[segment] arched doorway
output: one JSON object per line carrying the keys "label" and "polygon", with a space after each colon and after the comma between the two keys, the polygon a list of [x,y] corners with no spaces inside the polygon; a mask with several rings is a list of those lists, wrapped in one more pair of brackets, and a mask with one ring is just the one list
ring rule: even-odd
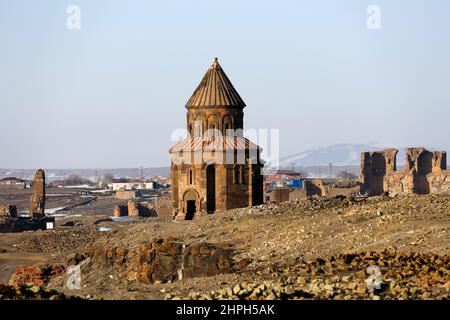
{"label": "arched doorway", "polygon": [[194,190],[190,189],[190,190],[186,192],[184,196],[185,208],[185,220],[192,220],[194,217],[197,210],[198,195]]}
{"label": "arched doorway", "polygon": [[207,166],[206,172],[207,190],[206,189],[207,197],[207,212],[209,213],[213,213],[216,209],[216,171],[215,166],[216,165],[212,164]]}
{"label": "arched doorway", "polygon": [[263,192],[262,194],[263,186],[262,180],[260,173],[260,168],[258,167],[254,167],[252,171],[253,171],[252,184],[252,205],[259,205],[263,203]]}

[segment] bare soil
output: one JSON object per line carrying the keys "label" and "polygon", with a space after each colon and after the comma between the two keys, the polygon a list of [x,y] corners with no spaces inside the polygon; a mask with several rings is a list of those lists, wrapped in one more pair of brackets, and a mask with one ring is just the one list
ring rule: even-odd
{"label": "bare soil", "polygon": [[[0,234],[0,269],[4,281],[17,265],[39,262],[56,262],[65,263],[67,255],[74,252],[81,252],[88,243],[107,247],[116,246],[134,248],[141,243],[156,238],[174,237],[184,243],[205,242],[230,245],[234,250],[236,260],[248,259],[251,263],[238,273],[199,278],[185,279],[171,283],[152,284],[130,283],[112,272],[91,273],[82,283],[82,290],[70,290],[64,287],[62,278],[50,285],[68,295],[77,295],[108,299],[128,299],[199,298],[233,298],[221,293],[210,294],[215,290],[228,290],[242,283],[262,284],[268,281],[283,281],[291,275],[299,276],[297,271],[281,272],[279,268],[293,270],[295,265],[302,261],[320,258],[328,259],[346,253],[361,253],[386,250],[397,253],[432,254],[444,257],[450,254],[450,195],[415,196],[332,199],[313,198],[302,201],[231,210],[191,221],[173,221],[169,218],[144,218],[129,222],[117,222],[105,221],[108,215],[98,214],[91,208],[86,211],[90,214],[79,217],[69,216],[58,222],[59,226],[70,220],[74,226],[60,226],[56,230],[28,232],[17,234]],[[449,274],[440,272],[438,283],[442,283],[442,289],[434,295],[423,285],[413,293],[400,291],[404,298],[448,298]],[[354,286],[359,288],[364,281],[359,270],[353,281],[360,281]],[[324,298],[344,298],[349,295],[314,296]],[[107,232],[97,231],[101,225],[113,229]],[[350,298],[371,298],[374,294],[354,296]],[[311,278],[304,278],[299,283],[307,279],[308,288],[312,285]],[[389,259],[397,259],[396,255],[388,253]],[[419,261],[428,264],[426,257]],[[362,259],[359,266],[363,266],[366,260]],[[446,269],[450,270],[450,266],[444,262]],[[407,287],[410,280],[404,280]],[[414,272],[409,277],[417,276]]]}

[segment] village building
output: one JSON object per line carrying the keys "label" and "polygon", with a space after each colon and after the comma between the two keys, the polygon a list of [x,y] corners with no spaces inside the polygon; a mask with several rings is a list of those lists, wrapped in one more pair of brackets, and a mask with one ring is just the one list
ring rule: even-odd
{"label": "village building", "polygon": [[263,179],[261,173],[263,164],[260,158],[261,148],[249,140],[243,137],[244,119],[244,114],[243,110],[246,105],[230,81],[216,58],[206,73],[201,82],[185,106],[187,110],[187,125],[188,137],[175,145],[169,151],[171,155],[171,172],[173,205],[177,219],[192,219],[207,214],[234,208],[258,205],[263,202]]}
{"label": "village building", "polygon": [[302,174],[298,172],[291,170],[286,170],[280,169],[273,173],[265,175],[265,184],[271,187],[284,187],[288,186],[293,187],[297,187],[302,188]]}
{"label": "village building", "polygon": [[150,190],[154,189],[154,182],[150,180],[128,179],[123,178],[121,179],[114,179],[112,183],[111,182],[111,187],[113,191],[124,190]]}
{"label": "village building", "polygon": [[19,178],[15,177],[5,177],[7,178],[0,179],[0,186],[5,186],[17,188],[21,188],[20,189],[28,187],[32,184],[31,183]]}

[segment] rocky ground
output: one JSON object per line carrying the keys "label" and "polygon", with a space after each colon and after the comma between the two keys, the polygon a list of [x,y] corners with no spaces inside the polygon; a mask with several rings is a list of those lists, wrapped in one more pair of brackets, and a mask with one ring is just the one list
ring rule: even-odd
{"label": "rocky ground", "polygon": [[[65,273],[48,279],[45,287],[61,291],[64,295],[113,299],[395,299],[448,299],[450,287],[449,261],[450,235],[450,195],[423,196],[375,197],[371,198],[351,197],[340,199],[313,198],[302,201],[231,210],[192,221],[173,221],[168,218],[149,218],[117,223],[105,220],[106,216],[94,215],[64,219],[56,230],[0,235],[0,259],[2,272],[12,272],[15,266],[14,257],[33,257],[40,261],[69,265],[67,258],[70,254],[79,253],[80,258],[75,263],[83,264],[82,285],[80,290],[70,290],[65,287]],[[368,266],[376,266],[382,280],[372,291],[367,281],[374,278],[368,272]],[[108,232],[97,231],[100,226],[111,228]],[[210,267],[203,269],[198,267],[205,264]]]}

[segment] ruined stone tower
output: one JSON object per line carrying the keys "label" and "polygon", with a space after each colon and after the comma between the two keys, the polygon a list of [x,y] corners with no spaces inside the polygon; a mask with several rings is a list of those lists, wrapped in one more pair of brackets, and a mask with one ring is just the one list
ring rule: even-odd
{"label": "ruined stone tower", "polygon": [[178,219],[190,219],[207,214],[239,207],[261,204],[263,200],[263,182],[261,171],[263,165],[260,158],[260,147],[243,137],[243,110],[246,105],[229,80],[216,58],[206,73],[201,82],[186,105],[187,111],[187,125],[188,137],[178,143],[170,149],[171,161],[173,204]]}
{"label": "ruined stone tower", "polygon": [[29,215],[34,218],[40,218],[45,216],[45,174],[44,170],[40,169],[36,172],[33,183],[33,189],[34,193],[30,200]]}
{"label": "ruined stone tower", "polygon": [[360,178],[362,183],[361,191],[370,195],[379,195],[386,193],[391,195],[406,194],[433,194],[446,193],[450,192],[450,171],[447,170],[447,155],[445,151],[439,151],[431,152],[422,147],[406,148],[405,167],[403,171],[397,171],[396,158],[398,150],[394,149],[390,149],[372,152],[365,152],[361,154]]}

